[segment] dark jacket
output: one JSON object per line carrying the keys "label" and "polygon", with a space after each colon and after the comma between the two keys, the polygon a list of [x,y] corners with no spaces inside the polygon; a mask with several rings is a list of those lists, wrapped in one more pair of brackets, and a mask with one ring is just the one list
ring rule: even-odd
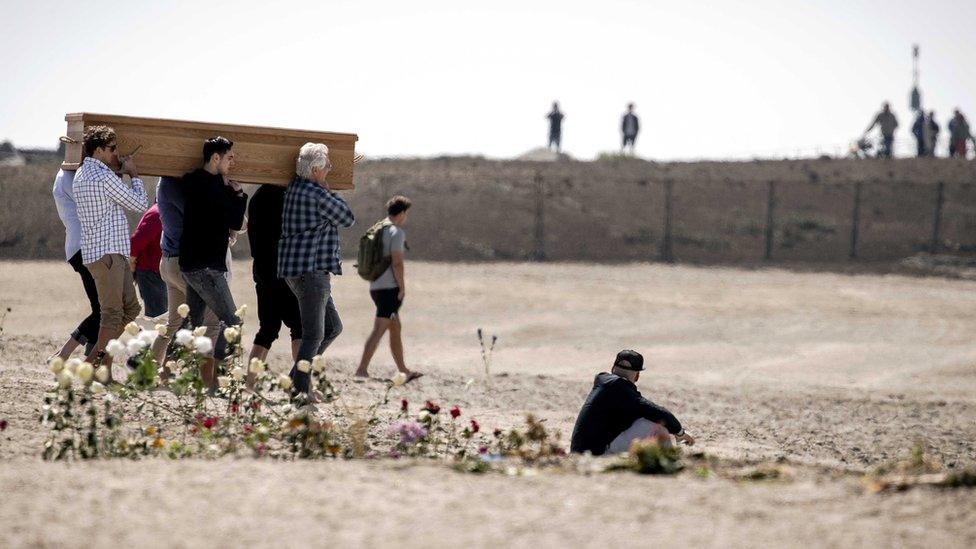
{"label": "dark jacket", "polygon": [[183,226],[180,242],[179,264],[183,272],[208,268],[226,272],[226,254],[231,230],[240,230],[243,223],[247,202],[247,196],[244,192],[238,193],[224,183],[223,176],[212,174],[201,168],[187,174],[182,179],[181,186],[185,200]]}
{"label": "dark jacket", "polygon": [[581,409],[575,425],[571,441],[571,451],[581,453],[588,451],[595,455],[602,455],[613,440],[639,418],[644,418],[654,422],[662,422],[669,432],[673,434],[681,433],[682,428],[680,422],[668,410],[649,401],[641,396],[634,383],[617,375],[604,372],[596,375],[593,387]]}
{"label": "dark jacket", "polygon": [[255,271],[262,273],[269,278],[277,278],[277,267],[278,245],[281,233],[283,208],[284,204],[285,187],[274,185],[262,185],[252,196],[248,205],[248,228],[247,233]]}

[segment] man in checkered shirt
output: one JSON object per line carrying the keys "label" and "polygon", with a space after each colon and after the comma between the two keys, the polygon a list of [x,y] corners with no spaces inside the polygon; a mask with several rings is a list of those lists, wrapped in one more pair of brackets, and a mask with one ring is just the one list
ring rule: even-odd
{"label": "man in checkered shirt", "polygon": [[133,321],[141,311],[128,259],[130,252],[129,225],[123,209],[141,213],[148,208],[148,197],[133,160],[129,156],[121,163],[122,171],[132,179],[128,185],[109,167],[120,165],[116,135],[112,127],[94,126],[85,130],[84,143],[85,158],[74,179],[74,194],[81,226],[81,245],[82,261],[95,280],[101,314],[98,339],[87,360],[95,363],[102,363],[111,366],[111,357],[105,356],[104,350],[108,341],[119,336],[127,323]]}
{"label": "man in checkered shirt", "polygon": [[296,175],[285,192],[281,233],[278,252],[278,276],[285,280],[298,300],[302,326],[302,342],[291,374],[294,395],[306,393],[311,403],[319,399],[310,386],[308,370],[301,371],[297,365],[302,361],[310,361],[315,355],[323,353],[342,331],[342,324],[331,294],[330,274],[342,275],[338,227],[349,228],[355,223],[355,217],[345,200],[330,190],[326,178],[332,167],[326,144],[306,143],[300,150],[296,164]]}

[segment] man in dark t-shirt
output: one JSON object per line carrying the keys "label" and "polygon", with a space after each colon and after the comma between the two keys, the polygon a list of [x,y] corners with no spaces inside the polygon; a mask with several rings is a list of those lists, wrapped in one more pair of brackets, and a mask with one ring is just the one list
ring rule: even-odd
{"label": "man in dark t-shirt", "polygon": [[603,372],[596,375],[593,388],[584,403],[576,422],[571,441],[571,451],[578,453],[589,452],[595,455],[626,452],[633,440],[653,437],[666,438],[670,445],[670,435],[689,445],[694,444],[694,438],[684,431],[680,423],[670,411],[642,397],[635,384],[644,368],[642,355],[632,350],[623,350],[618,353],[610,373]]}
{"label": "man in dark t-shirt", "polygon": [[[290,329],[292,360],[296,359],[302,336],[301,318],[297,300],[294,294],[284,281],[277,276],[278,244],[281,232],[285,187],[273,185],[262,185],[253,195],[248,206],[248,236],[252,258],[252,273],[256,291],[259,328],[255,336],[249,359],[257,358],[265,362],[271,346],[278,337],[282,323]],[[247,383],[250,388],[253,384],[255,375],[248,373]]]}

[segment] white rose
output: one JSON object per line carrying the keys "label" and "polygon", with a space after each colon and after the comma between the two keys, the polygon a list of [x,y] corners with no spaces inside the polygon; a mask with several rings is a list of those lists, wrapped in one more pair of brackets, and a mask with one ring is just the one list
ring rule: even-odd
{"label": "white rose", "polygon": [[229,327],[224,330],[224,336],[227,342],[232,343],[236,341],[239,336],[239,331],[233,327]]}
{"label": "white rose", "polygon": [[185,303],[178,306],[177,311],[180,317],[182,318],[186,318],[189,314],[190,310],[187,304],[186,305]]}
{"label": "white rose", "polygon": [[292,384],[292,380],[288,375],[284,374],[280,374],[278,377],[278,384],[283,390],[287,390],[291,388]]}
{"label": "white rose", "polygon": [[245,376],[244,369],[239,366],[233,368],[231,372],[231,376],[234,380],[239,381],[243,380]]}
{"label": "white rose", "polygon": [[425,419],[430,416],[430,414],[428,410],[424,409],[419,412],[418,417],[421,421]]}
{"label": "white rose", "polygon": [[139,325],[134,322],[129,322],[125,327],[125,332],[131,336],[135,336],[139,334],[140,330]]}
{"label": "white rose", "polygon": [[101,383],[97,381],[93,381],[91,385],[91,390],[93,394],[101,394],[105,392],[105,386]]}
{"label": "white rose", "polygon": [[251,359],[249,366],[249,372],[256,374],[262,374],[265,370],[265,363],[256,357]]}
{"label": "white rose", "polygon": [[187,348],[191,346],[194,338],[193,334],[190,330],[186,329],[181,329],[176,332],[175,340],[178,344]]}
{"label": "white rose", "polygon": [[315,372],[320,373],[324,370],[326,363],[325,358],[321,355],[315,355],[312,360],[312,368]]}
{"label": "white rose", "polygon": [[93,365],[87,362],[83,362],[77,369],[77,376],[83,383],[87,383],[91,380],[93,373]]}
{"label": "white rose", "polygon": [[63,360],[59,357],[54,357],[49,363],[49,368],[54,374],[58,374],[63,369],[65,364]]}
{"label": "white rose", "polygon": [[140,332],[136,339],[143,341],[147,346],[153,344],[155,337],[152,332],[153,331],[145,330]]}
{"label": "white rose", "polygon": [[299,360],[297,364],[297,371],[304,373],[309,373],[311,369],[311,363],[306,360]]}
{"label": "white rose", "polygon": [[108,381],[110,373],[108,367],[104,365],[100,365],[95,372],[95,377],[99,382],[104,383]]}
{"label": "white rose", "polygon": [[268,427],[262,424],[257,427],[256,432],[260,435],[268,435],[270,431]]}
{"label": "white rose", "polygon": [[108,354],[114,358],[119,360],[123,359],[126,352],[126,345],[117,339],[113,339],[108,342],[105,349]]}
{"label": "white rose", "polygon": [[205,336],[207,330],[206,326],[201,326],[196,328],[195,328],[192,333],[195,337]]}
{"label": "white rose", "polygon": [[195,337],[193,340],[193,345],[196,352],[201,355],[209,353],[213,348],[212,342],[209,338],[200,336],[202,337]]}
{"label": "white rose", "polygon": [[69,371],[73,375],[77,371],[77,367],[81,364],[81,360],[77,358],[73,358],[68,360],[65,364],[65,369]]}
{"label": "white rose", "polygon": [[247,305],[246,304],[242,304],[239,309],[238,308],[235,314],[238,318],[243,319],[246,314],[247,309]]}
{"label": "white rose", "polygon": [[168,329],[167,325],[163,324],[156,324],[155,326],[155,330],[156,330],[159,336],[165,337],[168,333]]}
{"label": "white rose", "polygon": [[169,370],[171,372],[175,374],[178,373],[178,368],[179,368],[176,362],[177,361],[170,360],[165,363],[165,368]]}
{"label": "white rose", "polygon": [[218,384],[220,388],[226,388],[230,386],[231,379],[227,376],[218,376]]}
{"label": "white rose", "polygon": [[394,387],[400,387],[406,383],[407,377],[403,372],[397,372],[391,379]]}
{"label": "white rose", "polygon": [[138,355],[142,350],[146,348],[147,344],[143,340],[138,338],[134,338],[128,342],[127,347],[128,355],[133,356]]}
{"label": "white rose", "polygon": [[60,373],[58,377],[58,382],[60,387],[64,389],[71,387],[73,380],[73,376],[68,369],[63,369]]}

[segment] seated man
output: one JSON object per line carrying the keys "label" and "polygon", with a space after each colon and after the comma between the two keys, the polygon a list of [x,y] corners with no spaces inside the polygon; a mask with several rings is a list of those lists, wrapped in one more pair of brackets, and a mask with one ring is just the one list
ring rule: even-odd
{"label": "seated man", "polygon": [[654,437],[666,438],[666,444],[670,444],[670,435],[692,446],[695,439],[684,431],[679,421],[668,410],[649,401],[641,396],[635,385],[643,369],[643,357],[635,351],[623,350],[618,353],[610,373],[602,372],[595,377],[594,385],[580,412],[575,425],[571,442],[571,451],[577,453],[590,452],[595,455],[626,452],[633,440]]}

